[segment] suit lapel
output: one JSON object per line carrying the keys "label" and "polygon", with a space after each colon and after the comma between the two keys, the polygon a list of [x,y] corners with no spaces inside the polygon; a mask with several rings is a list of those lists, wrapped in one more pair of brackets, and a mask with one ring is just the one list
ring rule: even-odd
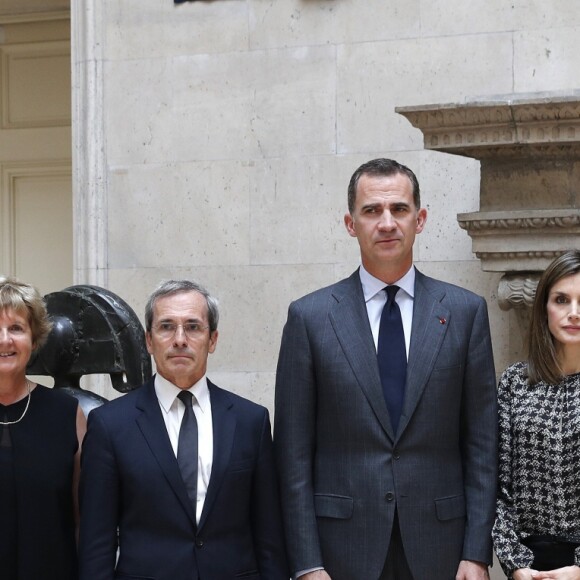
{"label": "suit lapel", "polygon": [[198,528],[202,528],[210,512],[221,487],[225,474],[229,465],[236,427],[236,416],[232,409],[233,403],[227,392],[219,388],[208,380],[208,386],[210,395],[213,429],[213,457],[211,475],[206,497]]}
{"label": "suit lapel", "polygon": [[394,440],[394,435],[383,394],[378,368],[376,351],[366,309],[365,302],[358,270],[336,287],[333,292],[336,302],[330,311],[330,320],[340,344],[357,380],[377,418],[383,428],[390,438]]}
{"label": "suit lapel", "polygon": [[428,278],[416,271],[415,291],[412,328],[407,373],[405,396],[399,431],[399,436],[408,424],[424,390],[435,363],[450,321],[451,313],[441,302],[446,293],[439,287],[433,287]]}
{"label": "suit lapel", "polygon": [[161,412],[154,388],[154,379],[150,379],[140,390],[136,405],[142,412],[136,421],[150,449],[157,461],[169,484],[195,526],[196,518],[193,507],[187,495],[186,489],[181,476],[177,462]]}

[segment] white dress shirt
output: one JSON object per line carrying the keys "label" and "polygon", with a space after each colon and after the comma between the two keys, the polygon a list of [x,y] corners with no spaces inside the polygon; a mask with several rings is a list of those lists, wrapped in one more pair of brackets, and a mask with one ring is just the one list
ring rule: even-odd
{"label": "white dress shirt", "polygon": [[[381,314],[384,306],[387,300],[386,292],[382,290],[388,285],[371,275],[361,263],[359,272],[368,316],[375,345],[377,349]],[[394,283],[401,288],[394,297],[400,309],[408,359],[412,324],[415,280],[415,268],[412,266],[404,276]]]}
{"label": "white dress shirt", "polygon": [[[211,474],[213,455],[213,427],[210,396],[205,374],[200,380],[187,390],[193,394],[193,409],[197,421],[198,431],[198,473],[196,518],[198,524],[203,509]],[[183,416],[185,412],[185,405],[177,396],[182,390],[157,373],[154,382],[155,390],[173,450],[177,458],[179,432]]]}

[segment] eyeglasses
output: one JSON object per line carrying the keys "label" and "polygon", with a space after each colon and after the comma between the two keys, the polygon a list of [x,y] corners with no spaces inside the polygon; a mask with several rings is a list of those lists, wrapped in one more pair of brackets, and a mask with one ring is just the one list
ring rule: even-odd
{"label": "eyeglasses", "polygon": [[174,337],[179,327],[181,327],[187,338],[192,339],[200,337],[209,326],[194,322],[187,322],[182,324],[178,324],[173,322],[161,322],[154,327],[155,332],[160,338],[169,339]]}

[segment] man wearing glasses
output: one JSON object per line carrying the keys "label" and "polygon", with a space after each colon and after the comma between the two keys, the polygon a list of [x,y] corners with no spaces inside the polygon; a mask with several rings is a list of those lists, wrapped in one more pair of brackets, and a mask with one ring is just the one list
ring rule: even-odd
{"label": "man wearing glasses", "polygon": [[289,576],[286,564],[273,459],[269,416],[265,408],[217,387],[206,378],[207,358],[217,348],[218,302],[202,287],[191,281],[169,281],[161,284],[150,297],[145,310],[147,347],[156,364],[157,374],[140,388],[92,412],[82,454],[80,556],[80,580],[111,580],[115,578],[170,580],[220,579],[233,578],[287,580]]}

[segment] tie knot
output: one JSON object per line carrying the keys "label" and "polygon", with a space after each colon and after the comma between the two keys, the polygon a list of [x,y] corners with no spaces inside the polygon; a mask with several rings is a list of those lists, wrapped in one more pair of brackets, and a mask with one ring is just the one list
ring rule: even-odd
{"label": "tie knot", "polygon": [[193,394],[190,392],[186,390],[182,390],[177,396],[184,404],[187,408],[192,408],[192,404]]}
{"label": "tie knot", "polygon": [[394,302],[396,294],[400,288],[396,285],[390,285],[385,288],[385,290],[387,294],[387,301],[390,305]]}

